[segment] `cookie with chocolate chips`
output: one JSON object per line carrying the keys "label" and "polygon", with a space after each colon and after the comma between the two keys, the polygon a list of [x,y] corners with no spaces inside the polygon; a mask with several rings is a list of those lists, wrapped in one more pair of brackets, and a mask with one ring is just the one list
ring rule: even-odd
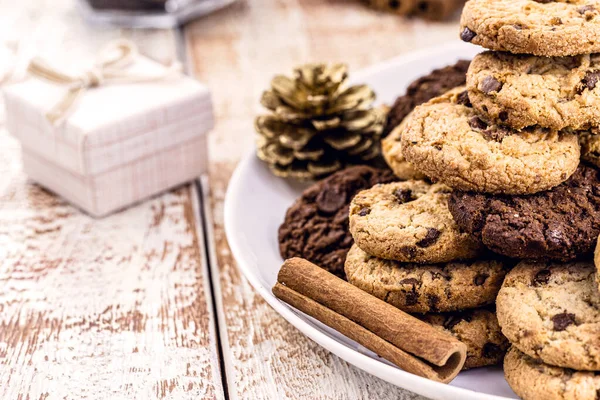
{"label": "cookie with chocolate chips", "polygon": [[574,174],[564,183],[548,191],[526,196],[489,195],[480,193],[455,191],[450,197],[448,203],[449,210],[458,226],[465,231],[481,239],[484,245],[493,251],[506,256],[524,259],[545,260],[550,259],[564,261],[591,254],[600,231],[600,173],[597,169],[582,163]]}
{"label": "cookie with chocolate chips", "polygon": [[577,167],[580,159],[580,147],[577,136],[572,133],[552,131],[540,128],[527,129],[520,132],[498,125],[490,124],[480,117],[472,107],[465,87],[454,89],[443,95],[415,108],[407,120],[401,135],[402,152],[405,158],[429,177],[456,189],[488,193],[519,194],[529,194],[547,190],[567,180]]}
{"label": "cookie with chocolate chips", "polygon": [[349,282],[359,288],[387,302],[404,311],[413,313],[446,312],[482,307],[493,303],[507,271],[507,264],[499,260],[480,260],[465,262],[455,262],[439,264],[426,264],[404,263],[372,257],[355,245],[349,251],[345,265],[345,271]]}
{"label": "cookie with chocolate chips", "polygon": [[385,138],[382,142],[382,153],[387,163],[397,176],[402,179],[424,179],[425,175],[414,167],[411,163],[407,162],[402,153],[400,140],[402,129],[401,124],[415,107],[458,86],[463,86],[466,81],[466,73],[470,62],[466,60],[460,60],[456,64],[437,69],[411,83],[404,95],[397,98],[388,114],[384,132]]}
{"label": "cookie with chocolate chips", "polygon": [[278,236],[280,253],[284,259],[295,257],[304,258],[339,276],[344,277],[343,271],[346,254],[353,243],[352,238],[348,230],[348,211],[350,201],[357,192],[379,183],[388,183],[398,180],[389,169],[378,169],[366,166],[355,166],[340,171],[321,181],[314,184],[304,191],[302,195],[288,210],[284,220],[280,227]]}
{"label": "cookie with chocolate chips", "polygon": [[506,51],[518,54],[532,54],[538,56],[567,56],[596,53],[600,52],[600,0],[502,0],[471,0],[466,3],[461,17],[460,38],[465,41],[498,51]]}
{"label": "cookie with chocolate chips", "polygon": [[384,137],[393,131],[415,107],[428,101],[435,97],[439,96],[456,87],[465,85],[466,81],[466,74],[469,67],[470,61],[466,60],[460,60],[455,64],[431,71],[432,72],[419,78],[411,83],[404,94],[396,99],[388,114],[384,130]]}
{"label": "cookie with chocolate chips", "polygon": [[427,179],[426,175],[416,169],[415,166],[406,160],[402,152],[401,145],[401,134],[407,121],[405,120],[397,127],[381,142],[382,148],[382,154],[387,164],[392,170],[396,176],[403,180],[409,180],[413,179],[418,180]]}
{"label": "cookie with chocolate chips", "polygon": [[447,206],[450,189],[442,184],[433,184],[423,181],[412,180],[387,184],[380,184],[358,193],[350,204],[350,231],[358,247],[376,257],[406,262],[427,263],[436,263],[475,258],[481,253],[482,247],[481,243],[465,232],[460,231],[452,218]]}
{"label": "cookie with chocolate chips", "polygon": [[600,370],[600,294],[595,278],[596,272],[592,262],[553,263],[540,263],[523,261],[507,274],[496,301],[498,320],[504,334],[513,345],[525,354],[552,365],[579,370]]}
{"label": "cookie with chocolate chips", "polygon": [[504,372],[506,380],[517,395],[524,400],[598,400],[600,392],[600,376],[597,372],[579,371],[548,365],[521,352],[513,346],[509,350],[504,360]]}
{"label": "cookie with chocolate chips", "polygon": [[495,314],[495,310],[486,308],[477,308],[479,309],[466,310],[448,313],[430,313],[422,315],[416,315],[416,317],[430,324],[440,330],[449,333],[467,345],[467,357],[463,369],[464,370],[486,366],[497,365],[501,363],[509,346],[509,342],[502,333]]}
{"label": "cookie with chocolate chips", "polygon": [[600,115],[597,111],[600,106],[600,85],[597,84],[600,79],[600,54],[549,58],[488,51],[475,56],[467,75],[467,86],[471,103],[477,112],[497,124],[503,124],[519,130],[531,126],[538,126],[558,130],[569,129],[577,131],[591,129],[597,130],[600,125]]}

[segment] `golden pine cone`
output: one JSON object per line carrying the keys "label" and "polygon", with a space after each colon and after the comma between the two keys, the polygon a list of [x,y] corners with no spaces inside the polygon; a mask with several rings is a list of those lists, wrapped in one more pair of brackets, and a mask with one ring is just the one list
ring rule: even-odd
{"label": "golden pine cone", "polygon": [[372,107],[375,97],[374,92],[366,85],[345,86],[347,78],[347,67],[342,64],[327,65],[323,64],[307,64],[294,70],[294,78],[279,75],[274,77],[271,83],[271,88],[263,93],[260,103],[272,113],[257,117],[254,125],[258,133],[257,150],[258,157],[269,164],[272,171],[278,176],[304,180],[321,178],[349,165],[366,163],[380,155],[380,139],[385,118],[385,109]]}

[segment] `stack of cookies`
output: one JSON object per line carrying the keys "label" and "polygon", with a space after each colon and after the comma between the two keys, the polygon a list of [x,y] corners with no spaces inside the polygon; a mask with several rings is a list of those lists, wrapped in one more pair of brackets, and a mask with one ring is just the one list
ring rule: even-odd
{"label": "stack of cookies", "polygon": [[389,114],[386,130],[389,135],[383,143],[383,150],[386,160],[400,181],[380,184],[359,192],[350,202],[349,229],[355,243],[346,257],[345,272],[349,282],[399,308],[415,315],[443,330],[448,331],[467,344],[469,350],[465,369],[496,364],[502,361],[509,343],[501,333],[493,305],[505,276],[513,263],[502,257],[490,256],[480,239],[459,228],[451,215],[448,204],[453,189],[442,183],[433,183],[415,166],[402,157],[398,139],[411,117],[420,107],[413,111],[415,107],[458,86],[464,85],[468,62],[461,61],[455,65],[436,70],[412,83],[405,94],[397,99]]}
{"label": "stack of cookies", "polygon": [[316,262],[362,289],[455,335],[469,346],[466,368],[499,363],[512,342],[504,363],[506,378],[517,394],[525,399],[600,399],[600,313],[600,295],[596,270],[591,258],[600,230],[600,63],[600,31],[600,0],[469,0],[464,8],[461,25],[461,39],[490,48],[472,60],[437,70],[410,85],[406,94],[398,99],[390,112],[381,151],[396,179],[384,170],[359,167],[344,170],[308,189],[289,211],[280,230],[280,247],[285,258],[299,256]]}
{"label": "stack of cookies", "polygon": [[[371,256],[415,263],[412,272],[425,268],[421,263],[483,257],[478,243],[497,256],[521,260],[506,276],[496,300],[498,323],[513,346],[505,359],[505,375],[513,390],[524,399],[598,399],[600,394],[600,296],[591,256],[600,231],[600,174],[597,168],[600,155],[600,54],[600,20],[600,1],[504,0],[469,0],[461,18],[461,38],[492,50],[477,55],[470,64],[465,87],[458,87],[415,108],[383,142],[383,152],[392,170],[404,179],[426,177],[435,182],[425,190],[423,181],[416,180],[390,185],[379,185],[355,197],[350,213],[351,230],[357,245]],[[353,261],[348,256],[346,272],[351,272]],[[399,281],[394,277],[391,287],[397,288]],[[385,293],[388,302],[397,295]],[[453,300],[453,304],[462,307],[466,304]]]}
{"label": "stack of cookies", "polygon": [[478,239],[459,229],[448,209],[448,200],[452,191],[447,185],[420,180],[410,180],[385,184],[379,184],[358,193],[351,202],[349,215],[350,231],[355,243],[347,255],[345,266],[346,275],[349,282],[404,311],[417,315],[441,329],[448,331],[467,344],[468,351],[465,369],[495,364],[501,361],[508,344],[501,332],[492,306],[511,263],[499,258],[486,257],[485,249]]}

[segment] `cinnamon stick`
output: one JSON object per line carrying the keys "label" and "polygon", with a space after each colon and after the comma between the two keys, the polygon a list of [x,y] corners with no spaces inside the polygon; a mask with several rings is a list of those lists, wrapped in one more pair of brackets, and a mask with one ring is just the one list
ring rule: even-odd
{"label": "cinnamon stick", "polygon": [[444,20],[450,17],[460,8],[465,4],[465,0],[419,0],[417,3],[412,14],[420,18],[439,21]]}
{"label": "cinnamon stick", "polygon": [[466,345],[448,334],[439,331],[428,324],[361,290],[304,259],[293,258],[285,261],[278,275],[278,282],[273,289],[274,295],[289,304],[329,326],[403,369],[414,374],[445,383],[450,382],[460,371],[466,359]]}

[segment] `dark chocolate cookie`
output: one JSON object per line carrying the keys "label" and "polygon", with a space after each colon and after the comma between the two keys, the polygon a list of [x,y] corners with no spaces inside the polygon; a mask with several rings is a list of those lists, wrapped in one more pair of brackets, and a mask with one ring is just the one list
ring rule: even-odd
{"label": "dark chocolate cookie", "polygon": [[348,229],[348,221],[349,205],[352,199],[357,192],[371,187],[379,183],[388,183],[398,180],[389,169],[378,169],[366,166],[355,166],[340,171],[306,189],[298,200],[288,209],[284,221],[279,229],[279,242],[280,252],[283,258],[302,257],[339,276],[344,277],[344,264],[347,253],[351,246],[353,241]]}
{"label": "dark chocolate cookie", "polygon": [[443,94],[449,90],[462,85],[466,84],[466,73],[469,67],[470,61],[466,60],[460,60],[456,64],[437,69],[433,71],[429,74],[419,78],[411,83],[408,87],[405,94],[397,98],[388,115],[384,130],[383,137],[387,136],[394,128],[398,126],[407,115],[417,106],[428,101],[433,98]]}
{"label": "dark chocolate cookie", "polygon": [[551,190],[530,195],[515,196],[493,195],[456,191],[449,198],[448,205],[451,213],[459,227],[480,238],[488,248],[498,253],[511,257],[542,260],[549,259],[567,261],[592,252],[600,231],[600,172],[594,168],[582,163],[573,175],[565,182]]}

